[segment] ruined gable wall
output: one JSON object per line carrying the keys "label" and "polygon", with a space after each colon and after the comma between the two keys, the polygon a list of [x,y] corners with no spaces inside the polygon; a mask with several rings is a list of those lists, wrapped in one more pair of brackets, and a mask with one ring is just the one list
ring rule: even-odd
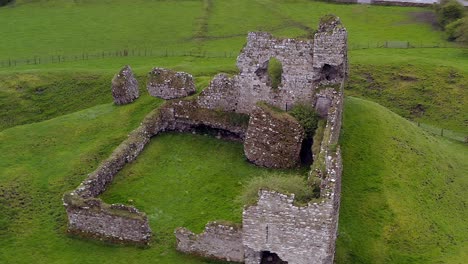
{"label": "ruined gable wall", "polygon": [[[264,101],[285,110],[287,104],[290,108],[296,101],[311,102],[313,94],[312,48],[314,44],[312,40],[279,39],[273,38],[270,34],[261,32],[257,33],[249,33],[246,45],[237,60],[237,66],[241,73],[235,77],[236,82],[241,95],[238,104],[238,112],[249,113],[257,101]],[[282,64],[283,71],[281,84],[277,90],[271,88],[258,76],[256,72],[259,68],[265,67],[271,57],[278,59]]]}
{"label": "ruined gable wall", "polygon": [[[313,40],[277,39],[268,33],[260,32],[251,32],[248,36],[246,45],[237,59],[237,63],[240,73],[230,79],[225,75],[217,75],[208,88],[203,91],[199,97],[198,101],[202,107],[213,109],[221,109],[225,111],[234,111],[242,113],[250,113],[258,101],[264,101],[284,110],[289,109],[297,102],[312,103],[314,90],[312,60]],[[267,69],[270,58],[276,58],[281,62],[283,71],[281,83],[277,89],[273,89],[269,83]]]}

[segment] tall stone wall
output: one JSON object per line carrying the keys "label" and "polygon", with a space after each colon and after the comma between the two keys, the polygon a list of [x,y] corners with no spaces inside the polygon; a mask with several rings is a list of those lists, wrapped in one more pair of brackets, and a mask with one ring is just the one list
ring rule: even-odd
{"label": "tall stone wall", "polygon": [[[257,205],[246,208],[243,214],[243,227],[244,237],[243,244],[251,251],[260,253],[268,251],[276,253],[281,259],[290,263],[302,264],[317,263],[328,263],[324,261],[329,257],[328,247],[331,237],[330,219],[333,209],[330,203],[322,203],[301,207],[293,206],[294,195],[290,196],[271,191],[260,190],[259,195],[259,199]],[[257,254],[252,257],[245,259],[245,263],[252,264],[260,263],[257,258],[261,254]]]}
{"label": "tall stone wall", "polygon": [[[277,39],[266,33],[260,32],[258,33],[249,33],[247,40],[247,44],[237,59],[237,66],[240,70],[240,74],[234,78],[239,94],[237,111],[247,113],[251,111],[258,101],[263,101],[285,110],[288,105],[290,107],[298,101],[311,103],[314,90],[312,64],[313,40]],[[266,80],[268,62],[271,58],[275,58],[281,62],[283,71],[282,70],[281,83],[277,89],[273,89]]]}
{"label": "tall stone wall", "polygon": [[340,20],[333,16],[329,15],[322,18],[317,32],[314,37],[313,50],[313,71],[314,81],[320,84],[340,84],[347,72],[347,32],[341,23]]}
{"label": "tall stone wall", "polygon": [[340,132],[343,101],[343,79],[341,87],[338,91],[331,88],[324,90],[321,95],[327,94],[331,100],[326,117],[327,121],[319,155],[315,162],[325,162],[324,171],[319,173],[322,177],[320,200],[311,202],[307,206],[300,207],[293,205],[294,195],[286,195],[271,191],[261,190],[257,204],[244,209],[243,216],[243,240],[245,248],[245,264],[257,264],[261,263],[262,252],[271,252],[277,254],[280,259],[291,264],[322,263],[333,263],[338,223],[340,201],[342,165],[340,148],[337,144]]}
{"label": "tall stone wall", "polygon": [[[322,19],[318,30],[313,39],[303,40],[274,38],[271,34],[262,32],[249,32],[246,45],[237,59],[237,67],[241,73],[229,79],[226,75],[217,75],[208,88],[200,94],[198,101],[202,107],[213,109],[221,109],[225,111],[234,111],[242,113],[250,113],[258,101],[263,101],[284,110],[290,109],[297,103],[313,104],[316,91],[321,84],[339,84],[346,74],[347,68],[347,33],[339,18],[330,15]],[[282,67],[281,82],[277,88],[273,88],[268,73],[268,66],[271,58],[274,58],[281,62]]]}

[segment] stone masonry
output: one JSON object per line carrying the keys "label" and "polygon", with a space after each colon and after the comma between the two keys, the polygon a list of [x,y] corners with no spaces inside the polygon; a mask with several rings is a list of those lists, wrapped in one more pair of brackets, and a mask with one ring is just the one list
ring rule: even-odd
{"label": "stone masonry", "polygon": [[[247,44],[236,62],[241,73],[231,78],[222,74],[215,77],[208,88],[195,100],[175,101],[169,102],[147,115],[138,128],[131,132],[126,140],[119,145],[109,157],[74,190],[64,195],[63,202],[67,212],[69,233],[107,240],[141,244],[149,244],[151,237],[151,230],[146,215],[133,207],[117,204],[109,205],[97,198],[109,185],[115,176],[126,164],[135,160],[153,136],[165,131],[196,132],[199,127],[213,129],[224,135],[232,136],[245,141],[246,156],[258,164],[274,167],[276,163],[287,165],[295,164],[303,133],[296,121],[280,110],[267,107],[258,101],[286,110],[298,102],[312,104],[326,121],[319,153],[314,153],[314,170],[309,172],[309,177],[320,175],[320,198],[299,207],[294,202],[294,194],[288,195],[269,190],[260,190],[257,203],[244,208],[242,227],[213,223],[207,225],[203,234],[196,235],[184,228],[176,229],[177,250],[206,257],[230,261],[260,264],[271,259],[281,263],[297,264],[320,263],[333,264],[338,224],[342,170],[341,151],[338,145],[343,107],[343,89],[347,74],[347,33],[337,17],[328,16],[323,18],[313,40],[276,39],[266,33],[249,33]],[[150,75],[148,90],[162,85],[154,90],[166,97],[182,96],[178,88],[191,87],[189,77],[155,68]],[[276,89],[270,88],[267,76],[269,61],[273,56],[282,63],[283,71],[281,83]],[[250,122],[247,115],[241,113],[251,114]]]}
{"label": "stone masonry", "polygon": [[130,66],[127,65],[113,78],[112,83],[112,93],[114,100],[115,104],[120,105],[127,104],[132,102],[139,97],[139,92],[138,83],[134,76]]}
{"label": "stone masonry", "polygon": [[195,93],[195,87],[192,75],[182,72],[176,72],[171,70],[160,68],[155,68],[148,74],[148,80],[147,87],[148,91],[151,96],[158,97],[167,100],[177,98],[185,97]]}
{"label": "stone masonry", "polygon": [[304,129],[294,118],[285,112],[280,112],[261,105],[254,108],[251,115],[244,145],[244,152],[248,160],[257,165],[272,168],[290,168],[300,165],[300,154],[302,143],[304,136]]}
{"label": "stone masonry", "polygon": [[[248,264],[260,264],[272,259],[279,263],[300,264],[321,263],[332,264],[334,260],[335,244],[337,234],[340,200],[342,164],[340,147],[337,146],[341,127],[344,82],[347,76],[347,33],[337,17],[327,16],[322,19],[313,41],[273,40],[270,35],[262,33],[249,33],[248,43],[237,60],[241,74],[230,78],[225,75],[218,75],[197,100],[202,107],[250,113],[251,117],[246,137],[246,143],[250,137],[251,124],[256,122],[255,118],[265,114],[258,112],[258,100],[285,109],[296,102],[308,102],[314,106],[322,118],[327,119],[319,152],[314,154],[314,162],[325,163],[314,166],[314,171],[310,171],[309,178],[320,174],[320,198],[312,201],[301,207],[294,204],[294,195],[287,195],[267,190],[260,190],[257,204],[244,208],[242,228],[242,242],[244,246],[244,262]],[[273,55],[282,62],[284,73],[282,83],[277,91],[273,91],[263,83],[261,73],[265,71],[265,61]],[[256,133],[256,141],[265,141],[265,150],[270,146],[274,146],[276,142],[264,140],[265,131]],[[283,58],[274,52],[278,48],[288,50],[294,59]],[[301,65],[296,65],[297,71],[292,66],[289,73],[286,67],[293,61]],[[294,52],[306,47],[307,51],[299,56]],[[268,129],[268,123],[258,126],[259,131],[263,128]],[[203,252],[197,251],[196,253],[206,256]],[[280,93],[286,87],[290,87],[284,90],[285,94]],[[293,82],[301,85],[292,86]],[[276,93],[276,97],[269,96]],[[301,74],[305,68],[306,73]],[[300,94],[304,96],[292,96]]]}
{"label": "stone masonry", "polygon": [[[237,66],[240,72],[239,74],[230,78],[226,75],[219,75],[214,78],[209,87],[202,92],[198,99],[201,106],[212,109],[221,109],[225,111],[234,111],[242,113],[250,113],[260,100],[284,110],[289,110],[297,103],[313,104],[315,91],[323,84],[339,84],[346,74],[347,66],[347,31],[341,24],[340,19],[330,15],[323,18],[314,39],[303,40],[287,39],[278,39],[267,33],[260,32],[249,33],[246,45],[237,59]],[[282,67],[281,84],[275,89],[270,86],[268,79],[268,63],[271,58],[275,58],[281,62]]]}
{"label": "stone masonry", "polygon": [[330,227],[331,222],[329,218],[333,210],[332,206],[328,204],[326,206],[315,204],[304,207],[298,207],[293,205],[294,195],[288,196],[276,192],[266,191],[260,191],[257,205],[246,208],[243,214],[243,219],[244,245],[250,250],[258,253],[257,255],[245,260],[246,263],[259,263],[260,253],[268,251],[276,253],[282,260],[291,263],[324,263],[329,254],[326,245],[331,242]]}
{"label": "stone masonry", "polygon": [[175,101],[164,105],[148,114],[138,128],[131,132],[126,140],[121,143],[107,159],[102,162],[94,172],[90,173],[86,179],[74,190],[64,195],[63,202],[68,218],[68,232],[86,237],[90,237],[108,241],[137,244],[150,244],[151,232],[147,217],[144,213],[131,206],[115,204],[107,204],[96,197],[104,192],[112,182],[116,174],[127,164],[135,160],[149,142],[151,137],[165,131],[196,132],[197,127],[204,126],[218,130],[221,136],[243,140],[247,129],[248,116],[235,113],[222,113],[199,107],[195,101]]}
{"label": "stone masonry", "polygon": [[215,222],[211,222],[206,225],[205,230],[202,234],[197,235],[184,228],[180,228],[176,229],[175,233],[177,241],[177,250],[188,253],[192,253],[199,254],[213,258],[235,262],[243,262],[244,258],[244,252],[242,240],[242,230],[240,226],[241,225],[223,224]]}

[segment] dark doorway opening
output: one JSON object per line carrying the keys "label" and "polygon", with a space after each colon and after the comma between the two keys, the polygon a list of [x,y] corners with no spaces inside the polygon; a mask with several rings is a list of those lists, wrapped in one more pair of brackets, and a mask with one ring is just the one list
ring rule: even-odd
{"label": "dark doorway opening", "polygon": [[330,81],[335,80],[338,76],[338,71],[336,67],[328,64],[324,64],[323,68],[322,66],[321,74],[322,78],[320,79]]}
{"label": "dark doorway opening", "polygon": [[302,166],[309,166],[311,165],[313,161],[312,148],[313,141],[311,137],[307,137],[303,140],[300,153],[301,163]]}
{"label": "dark doorway opening", "polygon": [[263,251],[261,255],[262,256],[261,260],[261,264],[288,264],[288,262],[281,260],[278,255],[269,251]]}

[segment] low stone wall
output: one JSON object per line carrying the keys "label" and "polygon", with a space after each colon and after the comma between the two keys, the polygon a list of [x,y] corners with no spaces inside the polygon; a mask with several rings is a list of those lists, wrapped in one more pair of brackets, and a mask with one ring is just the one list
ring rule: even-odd
{"label": "low stone wall", "polygon": [[84,236],[95,237],[102,240],[140,244],[148,244],[151,238],[151,232],[146,215],[138,211],[136,208],[118,204],[107,205],[98,199],[83,199],[80,197],[72,197],[76,194],[70,194],[64,197],[64,204],[66,208],[68,219],[68,232]]}
{"label": "low stone wall", "polygon": [[242,141],[244,140],[249,120],[249,116],[245,114],[212,110],[200,107],[196,101],[175,101],[160,110],[166,114],[164,119],[170,122],[172,126],[168,127],[169,130],[184,132],[196,132],[196,128],[204,127],[216,130],[218,131],[220,136],[225,136],[232,139],[238,139]]}
{"label": "low stone wall", "polygon": [[197,235],[184,228],[180,228],[176,229],[175,234],[177,241],[177,250],[182,252],[233,262],[243,262],[244,258],[244,253],[242,235],[242,230],[240,225],[212,222],[207,224],[203,233]]}
{"label": "low stone wall", "polygon": [[68,216],[68,231],[72,233],[111,241],[144,244],[150,243],[151,231],[146,215],[132,206],[116,205],[109,205],[96,198],[105,191],[112,182],[115,176],[126,164],[135,160],[149,142],[151,137],[165,131],[196,132],[197,127],[204,126],[217,130],[221,136],[242,140],[244,139],[248,121],[248,116],[234,113],[227,113],[201,108],[193,101],[173,101],[166,104],[148,114],[138,128],[131,132],[126,140],[121,143],[106,160],[101,163],[95,171],[90,174],[74,191],[65,194],[63,200]]}

